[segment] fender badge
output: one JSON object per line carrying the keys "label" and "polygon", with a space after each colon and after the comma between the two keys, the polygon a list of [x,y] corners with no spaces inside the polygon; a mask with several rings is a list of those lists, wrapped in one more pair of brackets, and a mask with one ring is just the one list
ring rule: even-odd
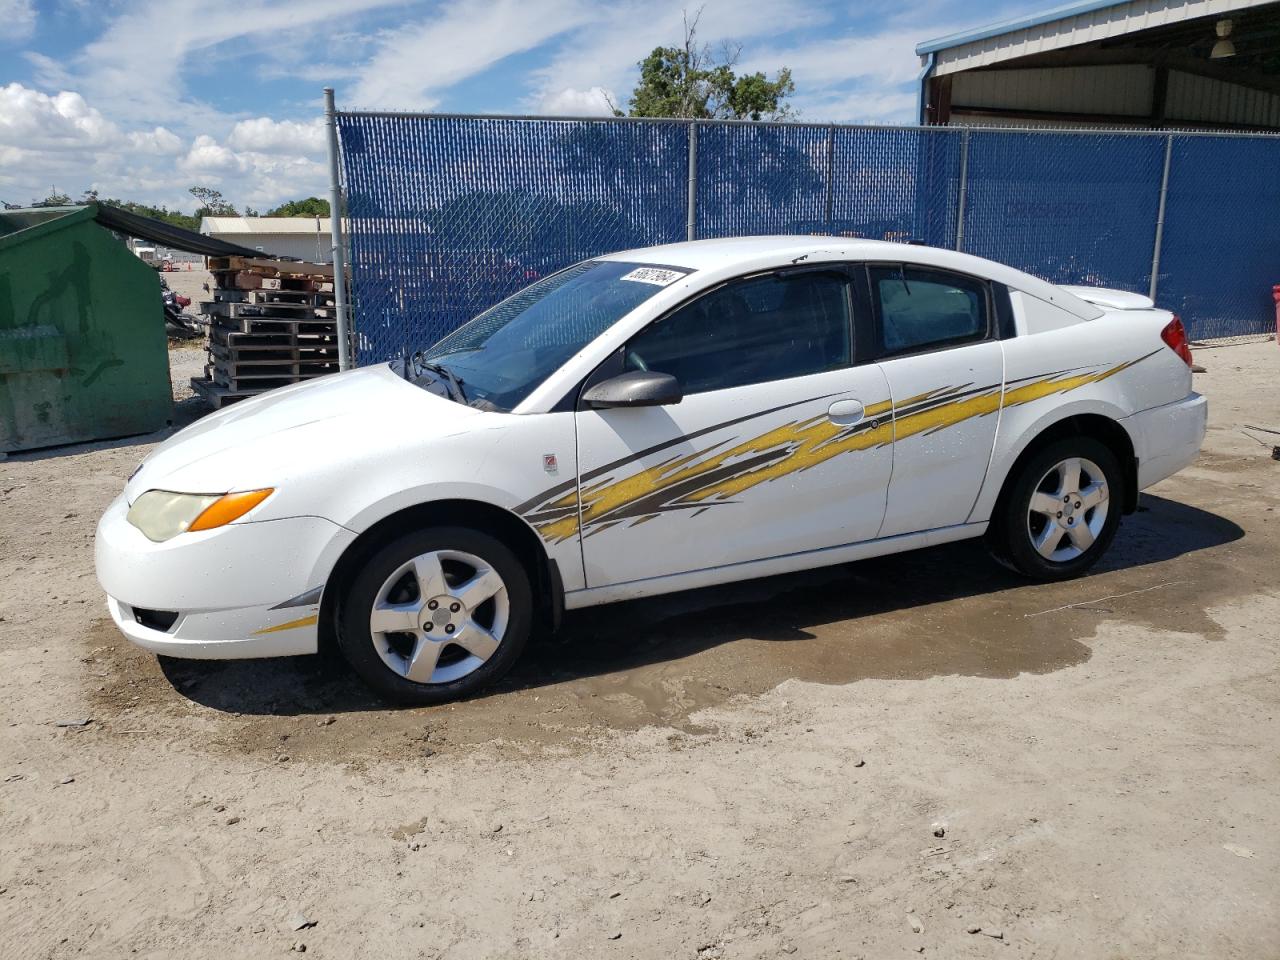
{"label": "fender badge", "polygon": [[556,454],[543,454],[543,468],[546,473],[551,474],[558,474],[558,464]]}

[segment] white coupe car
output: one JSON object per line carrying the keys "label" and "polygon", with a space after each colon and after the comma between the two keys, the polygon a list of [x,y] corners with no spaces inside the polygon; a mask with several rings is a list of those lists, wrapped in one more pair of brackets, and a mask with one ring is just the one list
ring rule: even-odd
{"label": "white coupe car", "polygon": [[1051,581],[1080,575],[1104,553],[1139,492],[1194,460],[1206,429],[1206,400],[1192,391],[1191,357],[1181,321],[1135,293],[1057,286],[997,263],[942,249],[838,238],[760,237],[675,244],[589,259],[536,282],[410,359],[355,370],[272,392],[207,417],[170,438],[147,457],[98,524],[95,561],[113,619],[128,639],[158,654],[198,659],[311,654],[331,640],[370,687],[394,701],[431,704],[469,694],[506,673],[538,623],[554,628],[563,610],[849,561],[980,536],[1000,561],[1031,578]]}

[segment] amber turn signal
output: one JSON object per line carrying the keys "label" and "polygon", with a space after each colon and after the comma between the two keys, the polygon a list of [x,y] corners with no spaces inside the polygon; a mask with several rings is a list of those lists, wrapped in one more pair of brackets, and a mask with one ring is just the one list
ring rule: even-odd
{"label": "amber turn signal", "polygon": [[226,494],[205,509],[190,525],[188,531],[198,531],[216,528],[232,522],[245,514],[262,502],[274,492],[274,487],[258,490]]}

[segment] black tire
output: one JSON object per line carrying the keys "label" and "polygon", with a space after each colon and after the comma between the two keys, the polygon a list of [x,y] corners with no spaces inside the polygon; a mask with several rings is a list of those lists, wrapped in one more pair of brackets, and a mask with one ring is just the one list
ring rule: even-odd
{"label": "black tire", "polygon": [[[995,559],[1003,565],[1030,579],[1048,582],[1065,580],[1080,576],[1093,566],[1107,550],[1116,533],[1125,499],[1124,476],[1115,455],[1101,441],[1088,437],[1070,437],[1047,444],[1024,461],[998,505],[987,536],[988,547]],[[1047,474],[1058,464],[1072,457],[1090,461],[1102,471],[1108,491],[1107,508],[1105,518],[1091,545],[1074,558],[1058,561],[1047,558],[1037,551],[1032,538],[1031,501]]]}
{"label": "black tire", "polygon": [[[533,602],[529,573],[513,551],[502,541],[489,534],[468,527],[431,527],[405,534],[377,549],[352,579],[345,594],[339,627],[338,645],[348,665],[382,698],[402,705],[432,705],[464,698],[503,677],[518,659],[527,644],[533,620]],[[384,583],[402,566],[419,556],[437,551],[459,551],[484,560],[503,579],[508,607],[505,629],[496,651],[471,673],[448,682],[419,683],[400,675],[385,662],[376,647],[369,618]],[[441,654],[442,663],[449,650]]]}

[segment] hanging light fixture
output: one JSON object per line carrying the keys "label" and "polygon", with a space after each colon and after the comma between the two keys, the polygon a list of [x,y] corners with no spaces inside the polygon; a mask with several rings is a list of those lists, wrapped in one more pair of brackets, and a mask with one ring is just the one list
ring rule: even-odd
{"label": "hanging light fixture", "polygon": [[1230,37],[1232,29],[1232,22],[1229,18],[1217,21],[1215,28],[1217,39],[1210,53],[1209,58],[1215,60],[1229,58],[1235,56],[1236,52],[1235,46]]}

